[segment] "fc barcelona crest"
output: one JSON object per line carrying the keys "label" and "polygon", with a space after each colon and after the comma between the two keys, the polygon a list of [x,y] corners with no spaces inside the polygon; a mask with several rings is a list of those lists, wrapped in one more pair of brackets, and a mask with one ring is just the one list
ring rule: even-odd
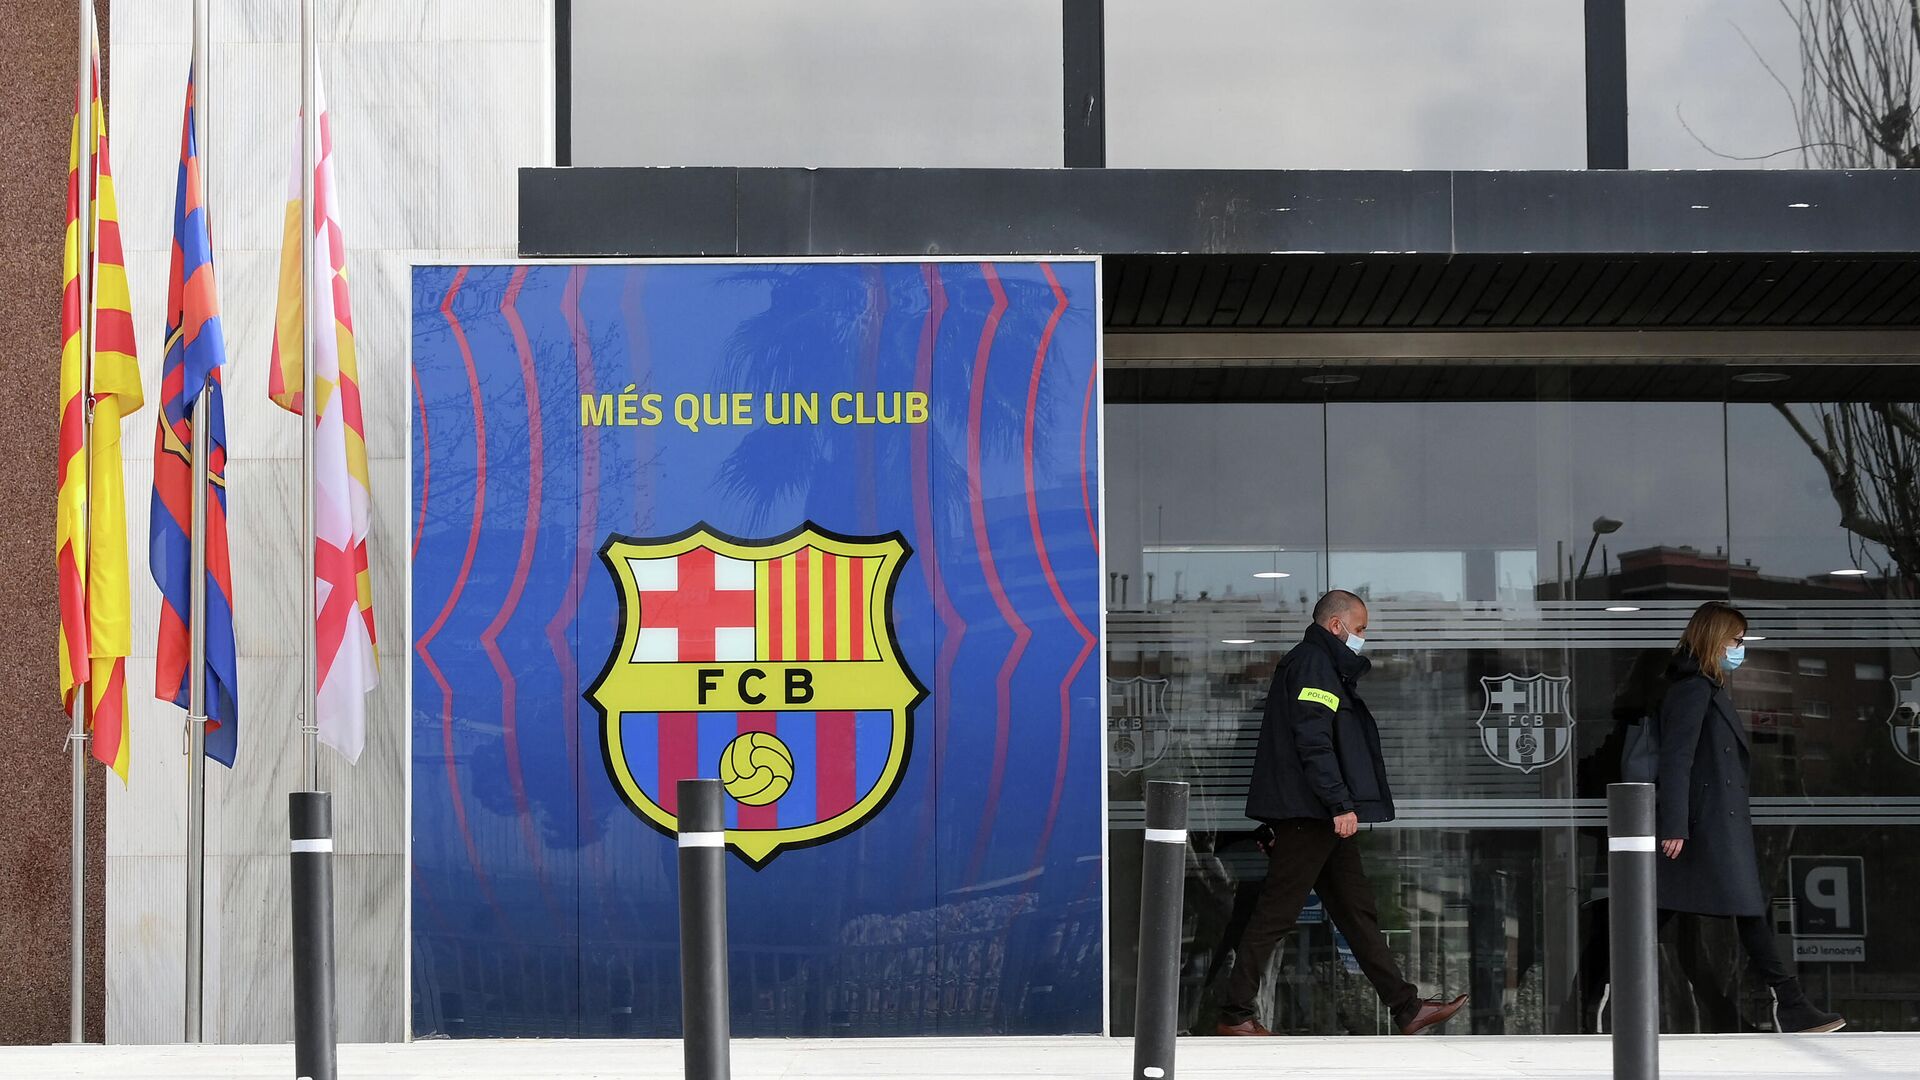
{"label": "fc barcelona crest", "polygon": [[1480,678],[1487,699],[1478,723],[1484,750],[1497,764],[1527,773],[1562,760],[1571,744],[1575,721],[1570,710],[1570,678],[1541,675],[1508,675]]}
{"label": "fc barcelona crest", "polygon": [[1171,740],[1171,719],[1166,705],[1170,679],[1137,677],[1108,680],[1108,753],[1110,770],[1123,777],[1150,768],[1165,756]]}
{"label": "fc barcelona crest", "polygon": [[635,814],[669,836],[677,832],[677,784],[680,779],[718,776],[728,794],[726,843],[751,866],[762,868],[784,849],[822,844],[859,828],[886,804],[903,777],[912,743],[911,711],[927,693],[901,658],[891,622],[894,588],[910,550],[899,533],[867,538],[842,537],[808,524],[776,539],[748,542],[701,527],[662,540],[611,536],[599,552],[620,590],[621,631],[601,675],[585,694],[600,712],[603,754],[611,781]]}
{"label": "fc barcelona crest", "polygon": [[1907,676],[1896,676],[1891,679],[1895,689],[1895,707],[1887,722],[1894,748],[1901,758],[1912,764],[1920,765],[1920,673]]}

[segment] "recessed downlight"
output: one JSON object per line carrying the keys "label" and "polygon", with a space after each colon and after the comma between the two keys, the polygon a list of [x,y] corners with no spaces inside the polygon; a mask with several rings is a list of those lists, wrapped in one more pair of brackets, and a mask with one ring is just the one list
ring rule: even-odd
{"label": "recessed downlight", "polygon": [[1255,639],[1222,639],[1220,643],[1228,645],[1249,645],[1255,643]]}
{"label": "recessed downlight", "polygon": [[1272,571],[1256,572],[1253,576],[1258,579],[1283,579],[1288,578],[1292,575],[1286,572]]}
{"label": "recessed downlight", "polygon": [[1618,605],[1616,606],[1608,606],[1604,610],[1610,613],[1630,613],[1642,610],[1639,606]]}
{"label": "recessed downlight", "polygon": [[1869,574],[1868,570],[1857,568],[1843,568],[1830,571],[1830,576],[1852,577],[1865,576]]}
{"label": "recessed downlight", "polygon": [[1788,381],[1793,377],[1785,372],[1760,371],[1752,371],[1739,373],[1732,376],[1732,381],[1749,384],[1770,384]]}
{"label": "recessed downlight", "polygon": [[1339,373],[1321,373],[1304,377],[1302,381],[1310,385],[1329,386],[1350,385],[1361,381],[1358,375]]}

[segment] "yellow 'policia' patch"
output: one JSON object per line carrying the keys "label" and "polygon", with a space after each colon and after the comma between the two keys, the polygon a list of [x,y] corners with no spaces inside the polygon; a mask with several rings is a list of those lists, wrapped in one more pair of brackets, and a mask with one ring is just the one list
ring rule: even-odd
{"label": "yellow 'policia' patch", "polygon": [[1334,694],[1314,688],[1303,688],[1299,695],[1298,700],[1312,702],[1322,705],[1332,711],[1337,712],[1340,699]]}

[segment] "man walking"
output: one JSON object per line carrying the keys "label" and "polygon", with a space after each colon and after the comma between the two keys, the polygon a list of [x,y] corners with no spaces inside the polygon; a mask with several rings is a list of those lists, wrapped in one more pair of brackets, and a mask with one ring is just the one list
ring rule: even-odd
{"label": "man walking", "polygon": [[1255,1006],[1258,987],[1277,943],[1293,927],[1310,891],[1316,891],[1336,927],[1345,935],[1360,967],[1390,1011],[1397,1031],[1410,1036],[1447,1021],[1466,1003],[1465,994],[1449,1002],[1420,999],[1417,987],[1403,979],[1378,926],[1376,901],[1355,840],[1360,822],[1385,822],[1395,815],[1376,723],[1355,688],[1372,664],[1361,655],[1369,620],[1366,603],[1352,592],[1336,590],[1320,598],[1304,638],[1281,662],[1269,693],[1247,803],[1247,816],[1272,826],[1268,875],[1237,949],[1236,960],[1223,989],[1218,1035],[1261,1036],[1273,1034],[1259,1023]]}

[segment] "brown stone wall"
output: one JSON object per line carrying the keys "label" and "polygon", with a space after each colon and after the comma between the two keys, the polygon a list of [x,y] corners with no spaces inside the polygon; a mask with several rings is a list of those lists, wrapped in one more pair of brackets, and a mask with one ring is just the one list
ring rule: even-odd
{"label": "brown stone wall", "polygon": [[[67,0],[0,0],[0,141],[0,386],[7,396],[0,423],[0,640],[0,1004],[0,1044],[64,1042],[68,1037],[70,771],[63,741],[66,726],[58,696],[54,551],[60,281],[66,168],[78,44],[77,4]],[[87,840],[86,1001],[88,1039],[103,1040],[105,815],[104,769],[89,765]],[[104,40],[107,1],[98,0]]]}

